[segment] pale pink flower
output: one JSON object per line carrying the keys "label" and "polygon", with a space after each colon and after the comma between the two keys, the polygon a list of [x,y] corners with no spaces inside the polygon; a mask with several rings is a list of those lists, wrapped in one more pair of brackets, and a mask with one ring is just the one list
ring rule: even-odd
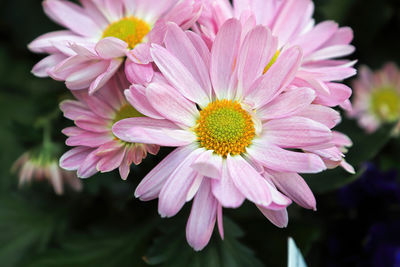
{"label": "pale pink flower", "polygon": [[376,131],[383,123],[394,123],[400,119],[400,73],[397,67],[394,63],[387,63],[382,69],[374,73],[367,67],[363,65],[360,69],[360,74],[358,79],[353,82],[354,91],[353,106],[353,110],[347,113],[352,117],[358,119],[358,124],[369,133]]}
{"label": "pale pink flower", "polygon": [[[237,19],[229,19],[220,29],[210,52],[207,46],[200,36],[192,32],[184,32],[176,24],[170,23],[164,41],[165,47],[154,44],[151,49],[153,59],[163,76],[149,84],[145,89],[139,87],[139,94],[134,86],[126,92],[135,108],[140,109],[148,118],[132,118],[119,121],[113,127],[113,133],[123,141],[178,147],[148,174],[136,189],[135,196],[143,200],[159,199],[158,211],[162,217],[173,217],[186,202],[194,198],[192,209],[186,229],[188,243],[198,251],[208,243],[217,219],[221,236],[223,236],[222,217],[222,207],[237,208],[247,199],[255,204],[270,221],[280,227],[286,227],[288,220],[286,208],[291,202],[291,198],[301,205],[315,209],[315,198],[305,182],[297,173],[316,173],[327,169],[320,156],[302,151],[308,148],[321,149],[333,147],[331,128],[301,113],[310,107],[316,96],[314,91],[308,88],[287,87],[295,77],[302,61],[302,51],[298,46],[284,50],[268,71],[264,74],[264,68],[274,55],[278,44],[268,28],[259,26],[247,31]],[[317,115],[322,121],[331,120],[331,116],[324,118],[325,112]],[[276,185],[286,190],[277,191]],[[287,175],[295,177],[286,180]]]}
{"label": "pale pink flower", "polygon": [[160,148],[156,145],[125,142],[114,136],[111,129],[114,123],[121,119],[144,116],[127,103],[122,91],[129,86],[127,80],[123,76],[123,72],[119,72],[105,85],[103,89],[90,96],[86,90],[72,91],[78,100],[68,100],[64,101],[59,105],[65,117],[74,121],[76,126],[64,129],[63,133],[68,136],[66,144],[74,147],[63,155],[60,160],[60,166],[67,170],[77,170],[78,177],[86,178],[91,176],[98,172],[108,172],[118,168],[122,179],[126,179],[130,171],[130,165],[133,163],[137,165],[141,163],[142,159],[146,157],[147,153],[155,155]]}
{"label": "pale pink flower", "polygon": [[312,0],[233,0],[233,6],[226,0],[196,0],[205,4],[203,13],[199,20],[199,26],[195,29],[201,33],[210,46],[222,24],[228,19],[234,17],[240,19],[245,32],[259,24],[269,27],[273,35],[278,38],[277,50],[274,58],[266,64],[266,71],[283,51],[292,46],[300,46],[303,51],[303,57],[300,69],[292,83],[300,87],[308,87],[313,89],[318,93],[314,103],[333,107],[339,105],[346,109],[351,109],[351,104],[348,100],[352,92],[350,88],[343,84],[335,82],[353,76],[356,72],[353,66],[356,61],[341,60],[337,59],[353,53],[354,48],[350,43],[353,38],[353,31],[348,27],[339,27],[334,21],[326,21],[316,24],[312,18],[314,7]]}
{"label": "pale pink flower", "polygon": [[185,28],[192,26],[200,14],[200,5],[194,4],[194,0],[185,0],[181,1],[171,0],[80,0],[82,7],[70,1],[58,0],[44,0],[43,5],[45,12],[53,21],[68,29],[44,34],[28,45],[31,51],[50,54],[33,68],[33,73],[40,77],[50,76],[56,80],[65,81],[67,87],[72,90],[89,88],[89,94],[93,93],[99,89],[116,73],[127,57],[125,66],[129,79],[143,83],[151,81],[153,73],[149,51],[149,43],[160,43],[163,38],[166,21],[173,21]]}
{"label": "pale pink flower", "polygon": [[67,184],[72,190],[77,191],[82,191],[82,183],[77,177],[75,173],[61,169],[58,165],[58,160],[55,158],[50,157],[50,156],[42,151],[38,153],[37,151],[31,151],[25,153],[19,158],[17,160],[12,167],[12,171],[15,172],[19,170],[18,174],[19,176],[19,186],[22,186],[26,184],[30,184],[33,180],[37,182],[47,180],[51,184],[54,190],[57,195],[62,195],[64,192],[64,184]]}

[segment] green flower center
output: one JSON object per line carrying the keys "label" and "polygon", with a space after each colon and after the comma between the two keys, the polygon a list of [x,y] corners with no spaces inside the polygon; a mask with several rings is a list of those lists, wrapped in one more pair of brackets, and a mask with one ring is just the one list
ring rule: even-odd
{"label": "green flower center", "polygon": [[390,87],[386,87],[377,90],[371,94],[371,109],[374,115],[383,120],[389,122],[396,121],[400,116],[400,95],[395,88]]}
{"label": "green flower center", "polygon": [[127,43],[129,48],[132,49],[138,44],[142,42],[143,38],[150,32],[151,28],[149,24],[142,20],[132,16],[126,17],[109,25],[104,32],[102,38],[110,37],[114,37],[124,41]]}
{"label": "green flower center", "polygon": [[218,154],[225,157],[229,154],[233,155],[237,155],[245,152],[247,146],[249,146],[255,135],[255,131],[254,124],[250,115],[247,111],[245,111],[237,101],[225,100],[218,100],[211,103],[204,109],[200,113],[200,117],[197,121],[197,125],[195,131],[201,146]]}
{"label": "green flower center", "polygon": [[113,124],[121,120],[129,118],[138,117],[144,117],[144,115],[139,112],[130,105],[128,104],[123,105],[120,109],[116,114],[113,121]]}

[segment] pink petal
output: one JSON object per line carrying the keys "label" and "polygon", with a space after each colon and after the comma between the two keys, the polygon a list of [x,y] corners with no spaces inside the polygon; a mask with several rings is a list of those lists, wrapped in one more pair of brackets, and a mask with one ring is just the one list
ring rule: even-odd
{"label": "pink petal", "polygon": [[309,153],[295,152],[283,149],[277,146],[270,144],[260,143],[258,139],[257,141],[253,141],[253,145],[246,150],[251,157],[251,158],[268,168],[278,171],[287,172],[312,173],[317,173],[322,171],[326,169],[326,167],[322,160],[318,156]]}
{"label": "pink petal", "polygon": [[155,167],[149,172],[141,182],[136,189],[135,193],[135,197],[139,198],[145,201],[151,200],[157,198],[161,189],[164,185],[166,181],[170,176],[173,171],[181,164],[183,160],[189,156],[195,148],[191,146],[185,146],[176,149],[172,152],[166,157]]}
{"label": "pink petal", "polygon": [[316,95],[314,91],[308,88],[297,88],[299,89],[289,91],[285,93],[281,94],[272,101],[258,110],[257,113],[258,117],[265,120],[287,117],[293,115],[309,106],[312,102],[315,99]]}
{"label": "pink petal", "polygon": [[146,89],[142,86],[138,85],[132,85],[129,90],[124,91],[126,98],[131,105],[138,111],[144,115],[155,119],[163,119],[163,118],[153,107],[149,102],[149,101],[145,94]]}
{"label": "pink petal", "polygon": [[151,54],[153,59],[157,66],[164,75],[165,78],[184,96],[191,101],[199,104],[202,106],[206,106],[209,102],[209,96],[205,92],[205,90],[201,87],[193,76],[179,60],[167,50],[160,46],[154,44],[152,45]]}
{"label": "pink petal", "polygon": [[206,67],[209,68],[211,59],[211,54],[206,44],[200,36],[191,31],[186,31],[186,34],[201,57]]}
{"label": "pink petal", "polygon": [[155,144],[165,146],[181,146],[190,144],[196,140],[196,136],[192,133],[190,131],[182,130],[172,122],[165,120],[159,120],[148,118],[141,118],[132,118],[121,120],[114,124],[112,128],[114,135],[125,142],[151,144]]}
{"label": "pink petal", "polygon": [[271,193],[268,186],[262,176],[244,159],[240,156],[230,157],[232,156],[228,155],[227,160],[227,167],[229,174],[235,185],[238,190],[249,200],[256,204],[267,206],[271,203]]}
{"label": "pink petal", "polygon": [[64,117],[65,117],[71,120],[75,120],[81,116],[93,116],[93,114],[88,108],[86,105],[78,101],[70,100],[64,100],[64,101],[60,103],[60,108],[63,113]]}
{"label": "pink petal", "polygon": [[303,50],[304,55],[306,56],[320,47],[334,35],[338,30],[338,26],[336,22],[330,21],[325,21],[318,24],[312,28],[312,30],[301,36],[298,40],[293,43],[293,45],[299,45]]}
{"label": "pink petal", "polygon": [[227,91],[230,87],[231,80],[235,65],[235,61],[238,53],[241,35],[241,25],[239,21],[235,19],[230,19],[223,24],[218,33],[213,44],[211,54],[211,66],[210,73],[213,86],[216,95],[219,100],[228,97]]}
{"label": "pink petal", "polygon": [[296,173],[271,172],[271,178],[273,182],[278,188],[282,192],[294,201],[299,205],[305,208],[310,209],[316,210],[316,201],[314,196],[307,184],[301,176]]}
{"label": "pink petal", "polygon": [[198,173],[197,174],[190,188],[186,197],[186,202],[188,202],[192,200],[197,193],[202,183],[203,179],[209,179],[205,177],[202,174]]}
{"label": "pink petal", "polygon": [[49,17],[59,24],[68,28],[72,30],[72,31],[81,35],[91,37],[101,35],[101,29],[92,21],[90,17],[85,14],[85,10],[79,6],[73,3],[68,1],[56,0],[48,0],[43,2],[44,11]]}
{"label": "pink petal", "polygon": [[308,57],[307,56],[307,60],[311,60],[315,61],[341,57],[346,56],[353,53],[355,51],[355,47],[350,45],[336,45],[321,49],[314,53]]}
{"label": "pink petal", "polygon": [[222,171],[222,168],[223,160],[221,156],[217,155],[211,150],[206,150],[193,162],[194,163],[190,166],[198,172],[205,176],[212,178],[220,179]]}
{"label": "pink petal", "polygon": [[125,57],[125,53],[128,46],[129,45],[125,42],[117,38],[111,37],[107,37],[102,39],[96,44],[95,49],[99,56],[105,59],[109,59],[121,57]]}
{"label": "pink petal", "polygon": [[211,83],[209,75],[208,66],[205,65],[199,53],[194,46],[186,34],[174,23],[167,23],[167,33],[164,40],[166,49],[179,60],[192,75],[196,80],[205,93],[210,99],[211,96]]}
{"label": "pink petal", "polygon": [[263,138],[276,145],[283,148],[299,148],[327,143],[332,140],[332,134],[329,128],[322,124],[307,118],[299,117],[291,117],[287,118],[272,120],[264,123],[263,128],[264,134]]}
{"label": "pink petal", "polygon": [[245,200],[245,196],[239,191],[229,174],[227,167],[226,161],[222,163],[222,168],[221,175],[220,179],[212,179],[212,192],[215,197],[223,207],[232,208],[236,208],[242,205],[243,201]]}
{"label": "pink petal", "polygon": [[138,64],[128,59],[127,59],[125,63],[125,71],[127,78],[131,83],[138,84],[146,84],[150,83],[154,75],[154,72],[153,67],[151,63],[147,64]]}
{"label": "pink petal", "polygon": [[258,208],[268,220],[269,220],[276,226],[280,228],[286,228],[288,223],[288,216],[287,211],[286,209],[278,210],[272,210],[259,206],[257,206]]}
{"label": "pink petal", "polygon": [[[106,71],[108,67],[107,64],[109,63],[106,61],[100,61],[95,63],[91,63],[87,65],[81,69],[77,70],[67,77],[66,81],[66,85],[69,89],[74,90],[87,89],[85,88],[89,87],[93,80]],[[50,1],[54,1],[56,0],[52,0]]]}
{"label": "pink petal", "polygon": [[307,0],[288,0],[283,2],[283,6],[278,14],[277,18],[274,23],[272,29],[272,34],[278,37],[280,47],[285,44],[289,42],[301,29],[302,23],[303,18],[304,20],[305,15],[312,4],[312,2]]}
{"label": "pink petal", "polygon": [[35,76],[43,78],[43,77],[47,77],[49,76],[48,71],[49,73],[49,69],[53,68],[58,64],[64,60],[66,59],[65,55],[61,54],[55,54],[48,56],[43,59],[40,61],[33,67],[32,72]]}
{"label": "pink petal", "polygon": [[101,173],[109,172],[119,167],[121,164],[126,152],[126,148],[121,148],[119,149],[118,149],[113,152],[103,156],[102,157],[97,164],[96,167]]}
{"label": "pink petal", "polygon": [[90,95],[91,95],[98,90],[104,86],[111,78],[117,71],[123,62],[123,60],[119,58],[115,59],[113,59],[110,61],[108,66],[106,70],[102,73],[90,84],[89,91],[88,91]]}
{"label": "pink petal", "polygon": [[78,127],[88,131],[100,133],[110,132],[110,121],[102,119],[97,116],[92,115],[90,116],[82,115],[75,120],[75,123]]}
{"label": "pink petal", "polygon": [[349,44],[353,39],[354,35],[352,29],[349,27],[342,27],[323,45],[326,47],[336,45],[340,45]]}
{"label": "pink petal", "polygon": [[211,192],[211,185],[209,179],[204,179],[196,196],[193,202],[191,213],[189,217],[186,229],[186,237],[189,244],[191,246],[197,251],[202,250],[208,243],[211,237],[214,227],[216,219],[217,206],[217,202],[213,196]]}
{"label": "pink petal", "polygon": [[224,235],[223,220],[222,208],[221,204],[218,203],[217,212],[217,220],[218,228],[221,238],[224,239]]}
{"label": "pink petal", "polygon": [[193,170],[190,166],[193,162],[201,153],[201,148],[193,151],[185,158],[183,160],[170,175],[161,190],[159,196],[159,201],[158,210],[161,217],[172,217],[181,209],[184,204],[186,200],[187,195],[193,182],[197,175],[197,172]]}
{"label": "pink petal", "polygon": [[329,128],[331,129],[337,125],[341,120],[341,118],[340,113],[331,108],[319,105],[310,105],[310,106],[305,109],[304,109],[297,114],[295,115],[308,118],[325,125]]}
{"label": "pink petal", "polygon": [[246,36],[240,49],[239,55],[237,59],[238,75],[238,79],[246,93],[247,91],[256,79],[262,75],[265,68],[275,54],[277,49],[277,43],[275,38],[273,38],[269,29],[263,26],[259,25],[251,30]]}
{"label": "pink petal", "polygon": [[87,178],[97,173],[98,171],[96,168],[97,163],[100,159],[101,158],[96,155],[96,151],[94,151],[90,153],[82,163],[77,172],[78,177],[83,178]]}
{"label": "pink petal", "polygon": [[93,147],[97,147],[103,144],[112,140],[113,138],[111,134],[109,133],[102,133],[87,132],[74,136],[69,137],[66,141],[67,146],[82,146]]}
{"label": "pink petal", "polygon": [[60,30],[62,31],[58,31],[50,32],[40,36],[33,41],[28,45],[28,48],[32,51],[36,53],[56,53],[60,51],[54,46],[54,43],[63,43],[67,44],[67,42],[79,42],[77,43],[83,42],[84,38],[79,36],[72,32],[67,30]]}
{"label": "pink petal", "polygon": [[292,47],[281,54],[276,61],[267,72],[267,73],[260,77],[251,87],[247,96],[245,96],[245,101],[252,105],[255,108],[259,108],[266,104],[272,100],[285,89],[285,88],[293,79],[300,65],[302,57],[302,53],[300,47]]}
{"label": "pink petal", "polygon": [[80,146],[75,148],[74,148],[63,154],[63,155],[60,159],[59,163],[62,168],[66,170],[77,170],[82,163],[86,158],[93,150],[92,148]]}
{"label": "pink petal", "polygon": [[331,92],[329,96],[321,94],[316,98],[315,103],[332,107],[336,106],[343,103],[351,97],[352,91],[349,87],[343,84],[337,83],[329,83],[325,84],[328,86],[330,92]]}
{"label": "pink petal", "polygon": [[165,118],[169,120],[173,121],[180,125],[188,127],[193,127],[196,123],[197,118],[200,116],[199,112],[195,104],[191,102],[184,97],[173,88],[166,84],[154,82],[149,85],[146,89],[146,95],[149,101],[155,110]]}

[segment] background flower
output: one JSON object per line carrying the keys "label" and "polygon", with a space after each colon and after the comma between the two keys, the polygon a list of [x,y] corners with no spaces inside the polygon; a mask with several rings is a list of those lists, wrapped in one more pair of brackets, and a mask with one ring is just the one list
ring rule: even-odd
{"label": "background flower", "polygon": [[81,1],[81,6],[67,0],[44,0],[43,5],[45,13],[58,24],[67,28],[67,30],[52,32],[42,35],[29,44],[29,48],[32,52],[51,54],[33,67],[33,72],[36,76],[43,77],[49,76],[56,80],[65,81],[67,87],[72,90],[88,89],[90,95],[101,88],[118,70],[124,62],[125,57],[129,57],[126,67],[130,77],[138,78],[140,82],[150,82],[153,73],[148,52],[149,48],[147,42],[158,43],[163,37],[163,30],[165,21],[173,21],[185,28],[190,27],[194,22],[196,15],[199,11],[199,7],[195,7],[192,0],[177,1],[173,0],[158,1],[148,0],[129,0]]}
{"label": "background flower", "polygon": [[349,113],[350,117],[356,118],[360,126],[370,133],[376,131],[383,123],[392,123],[398,121],[400,118],[400,73],[397,67],[394,63],[387,63],[382,69],[374,73],[366,66],[362,66],[360,69],[360,75],[358,79],[353,82],[354,90],[354,108]]}
{"label": "background flower", "polygon": [[82,178],[86,178],[91,176],[98,172],[108,172],[118,168],[121,178],[125,180],[128,176],[130,171],[130,165],[133,163],[137,165],[141,163],[142,159],[146,157],[148,152],[154,155],[158,153],[159,147],[155,145],[125,142],[114,136],[111,130],[112,126],[119,121],[126,118],[145,116],[129,105],[123,94],[123,90],[128,87],[128,83],[122,71],[104,86],[103,90],[91,96],[85,91],[77,91],[73,93],[78,100],[65,100],[59,105],[65,117],[74,121],[75,127],[64,128],[63,133],[68,136],[65,144],[75,147],[64,154],[60,160],[60,166],[67,170],[77,170],[77,175]]}

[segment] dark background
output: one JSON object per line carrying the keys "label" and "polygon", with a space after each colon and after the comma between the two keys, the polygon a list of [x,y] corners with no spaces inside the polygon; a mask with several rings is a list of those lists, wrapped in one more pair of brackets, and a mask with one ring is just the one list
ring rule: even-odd
{"label": "dark background", "polygon": [[[116,173],[98,175],[84,181],[84,191],[80,193],[67,192],[62,198],[55,196],[50,186],[44,183],[34,183],[31,187],[18,189],[16,175],[10,173],[11,164],[25,151],[39,144],[42,139],[41,129],[36,126],[39,119],[55,111],[61,99],[71,97],[63,84],[49,79],[38,79],[29,72],[33,66],[43,56],[30,53],[26,48],[27,44],[39,35],[60,28],[46,17],[42,9],[40,0],[0,0],[0,212],[0,266],[144,266],[148,264],[167,266],[286,266],[287,249],[286,244],[287,237],[292,236],[303,253],[309,266],[400,266],[400,204],[400,193],[397,171],[400,167],[400,144],[398,139],[389,138],[389,126],[370,136],[365,135],[352,121],[345,120],[339,128],[353,139],[354,145],[349,154],[349,160],[359,171],[357,175],[351,177],[340,170],[329,171],[321,175],[306,177],[311,187],[316,194],[318,211],[308,211],[293,205],[289,208],[290,221],[287,229],[278,229],[262,216],[253,205],[246,203],[238,210],[224,210],[226,238],[222,243],[215,232],[209,246],[201,253],[194,253],[184,239],[185,223],[189,213],[190,204],[172,219],[160,219],[157,213],[157,201],[141,202],[133,198],[134,188],[143,176],[171,150],[165,149],[156,157],[149,157],[138,167],[133,167],[133,173],[127,181],[122,181]],[[335,20],[342,26],[351,26],[355,34],[354,44],[358,50],[351,57],[359,60],[358,65],[365,64],[376,70],[388,61],[400,62],[399,36],[400,30],[400,0],[316,0],[316,21]],[[73,123],[60,116],[53,123],[52,137],[62,145],[66,138],[60,133],[61,129]]]}

